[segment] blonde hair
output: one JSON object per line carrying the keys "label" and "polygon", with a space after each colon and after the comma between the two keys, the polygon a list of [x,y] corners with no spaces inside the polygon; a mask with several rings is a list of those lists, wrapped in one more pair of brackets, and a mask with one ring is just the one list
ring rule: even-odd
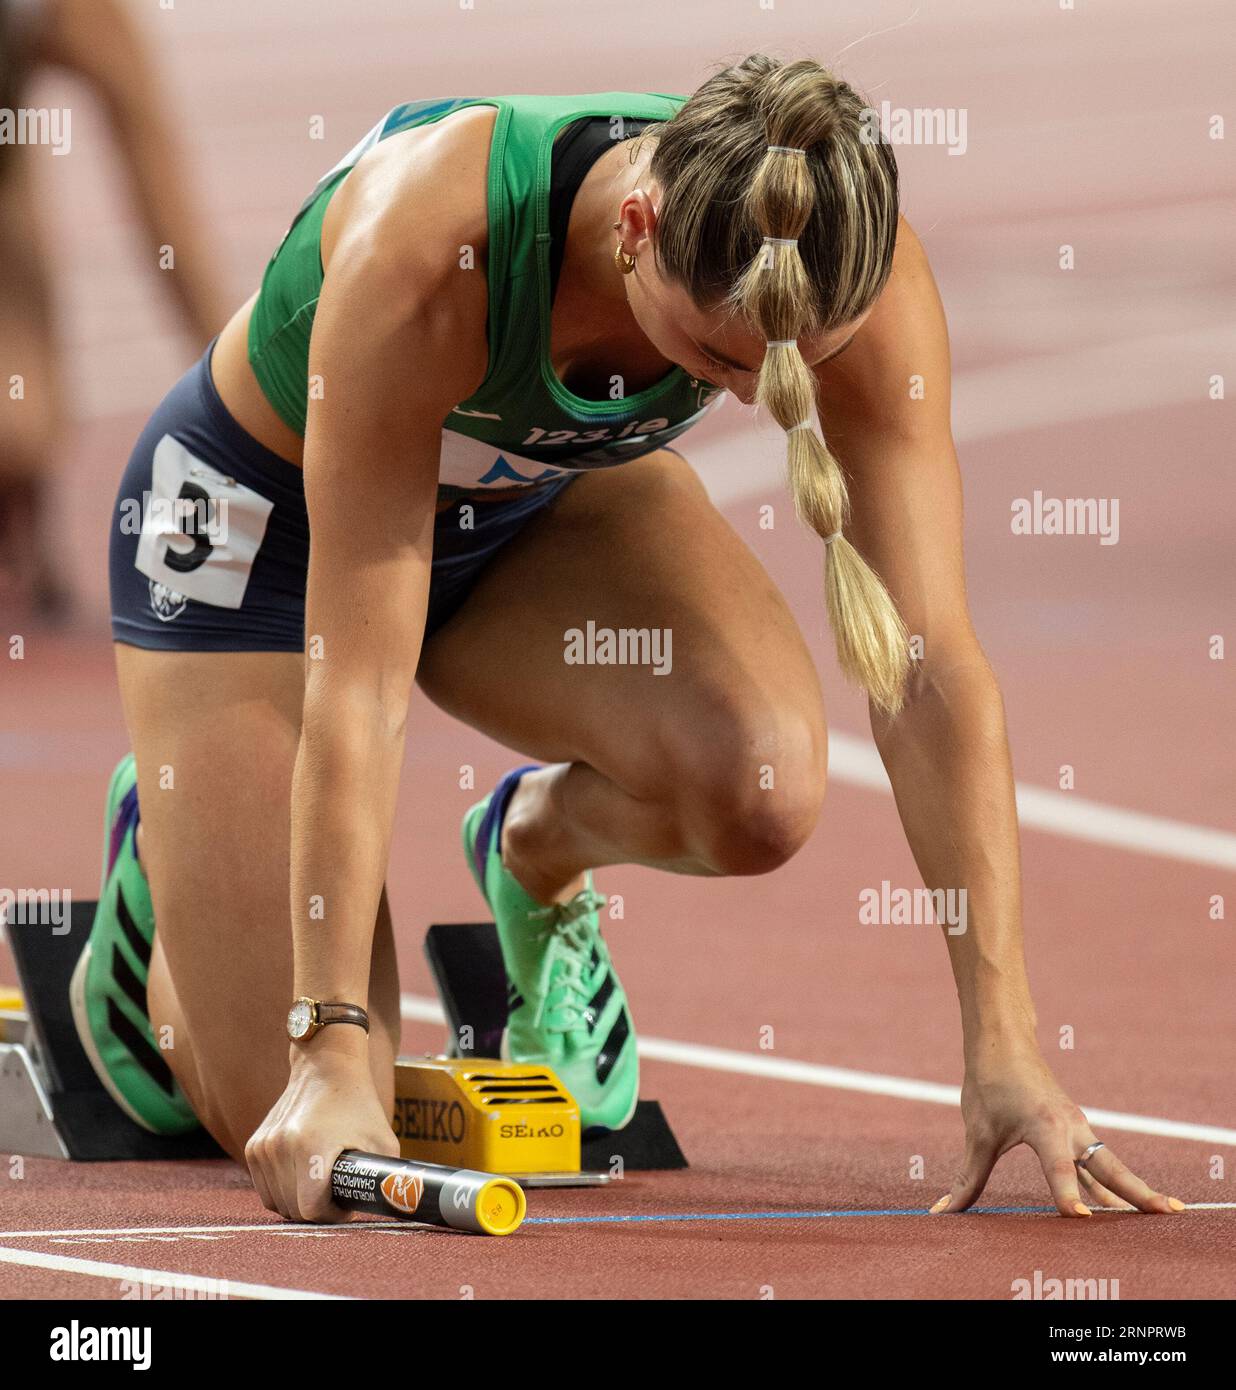
{"label": "blonde hair", "polygon": [[644,132],[657,141],[649,170],[664,192],[653,245],[657,265],[706,308],[729,306],[767,341],[755,398],[787,432],[788,477],[798,516],[825,540],[825,596],[842,669],[890,716],[900,708],[909,667],[908,635],[886,586],[841,533],[848,514],[847,486],[840,465],[810,422],[817,383],[795,340],[849,324],[877,300],[891,269],[898,219],[897,167],[890,146],[872,133],[869,107],[852,88],[812,60],[783,63],[758,53],[706,80],[671,119]]}

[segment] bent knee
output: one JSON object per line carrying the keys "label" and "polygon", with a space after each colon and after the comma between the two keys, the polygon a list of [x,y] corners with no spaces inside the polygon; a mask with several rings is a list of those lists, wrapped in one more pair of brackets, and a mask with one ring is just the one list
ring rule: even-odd
{"label": "bent knee", "polygon": [[818,820],[825,790],[826,738],[823,723],[805,711],[738,703],[698,725],[666,765],[684,841],[712,873],[726,876],[763,874],[781,867],[805,844]]}
{"label": "bent knee", "polygon": [[703,828],[704,859],[713,872],[727,877],[765,874],[783,866],[802,848],[816,826],[823,797],[823,777],[817,783],[797,778],[790,787],[768,789],[749,796],[745,788],[731,788],[726,795],[718,799]]}

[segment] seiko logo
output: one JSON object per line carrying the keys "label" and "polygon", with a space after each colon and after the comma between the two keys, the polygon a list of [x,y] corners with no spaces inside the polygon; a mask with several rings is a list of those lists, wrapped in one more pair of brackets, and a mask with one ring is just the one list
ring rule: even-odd
{"label": "seiko logo", "polygon": [[416,1097],[402,1097],[396,1099],[393,1129],[397,1137],[427,1141],[460,1144],[465,1137],[466,1119],[462,1105],[457,1101],[448,1102]]}
{"label": "seiko logo", "polygon": [[557,1138],[562,1137],[565,1132],[564,1126],[558,1123],[536,1126],[525,1123],[501,1125],[500,1130],[500,1137],[504,1139],[517,1139],[521,1140],[534,1139]]}

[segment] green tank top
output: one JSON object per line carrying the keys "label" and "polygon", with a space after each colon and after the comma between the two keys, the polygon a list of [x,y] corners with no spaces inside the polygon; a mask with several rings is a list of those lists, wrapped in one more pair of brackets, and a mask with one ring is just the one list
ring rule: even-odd
{"label": "green tank top", "polygon": [[616,465],[657,450],[686,430],[720,399],[722,391],[675,368],[643,392],[609,401],[577,397],[557,379],[549,360],[550,323],[549,200],[551,147],[557,131],[573,120],[592,115],[642,120],[668,120],[685,99],[677,96],[614,92],[586,95],[451,99],[404,104],[391,112],[313,189],[268,265],[249,325],[249,359],[264,393],[284,422],[303,436],[307,414],[309,340],[323,276],[320,254],[321,227],[329,200],[361,156],[383,138],[477,104],[496,107],[488,173],[488,371],[477,392],[454,407],[443,424],[439,484],[444,491],[482,492],[542,483],[572,472]]}

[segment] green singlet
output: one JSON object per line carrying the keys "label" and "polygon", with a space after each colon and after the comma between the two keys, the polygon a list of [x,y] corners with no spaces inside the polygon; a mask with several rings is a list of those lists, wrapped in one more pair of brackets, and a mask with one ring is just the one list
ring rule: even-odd
{"label": "green singlet", "polygon": [[488,175],[488,371],[476,393],[454,407],[444,422],[439,481],[444,491],[480,492],[539,484],[572,472],[616,465],[657,450],[698,421],[723,392],[676,367],[649,388],[629,397],[593,401],[573,394],[555,375],[549,359],[551,294],[549,210],[550,160],[554,136],[565,124],[590,115],[641,121],[669,120],[685,99],[679,96],[612,92],[569,96],[527,95],[414,102],[396,107],[318,184],[302,207],[267,268],[249,327],[249,358],[264,393],[285,423],[303,435],[307,415],[309,338],[323,281],[320,245],[323,218],[331,197],[362,155],[384,138],[478,104],[496,107]]}

